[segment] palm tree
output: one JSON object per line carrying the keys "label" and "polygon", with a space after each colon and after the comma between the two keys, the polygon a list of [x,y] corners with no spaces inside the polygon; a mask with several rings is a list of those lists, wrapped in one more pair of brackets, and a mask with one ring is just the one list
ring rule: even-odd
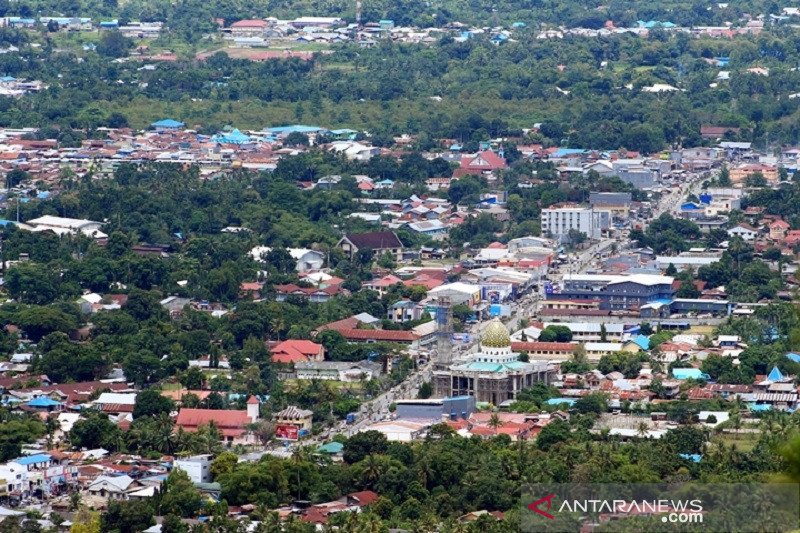
{"label": "palm tree", "polygon": [[735,431],[735,438],[739,438],[739,431],[742,425],[741,415],[739,411],[735,411],[730,415],[729,424]]}
{"label": "palm tree", "polygon": [[646,422],[642,421],[637,424],[637,433],[640,437],[644,438],[647,434],[649,430],[649,426]]}
{"label": "palm tree", "polygon": [[488,425],[492,428],[493,428],[495,434],[497,434],[497,430],[502,424],[502,422],[499,417],[497,413],[492,413],[492,414],[488,422]]}
{"label": "palm tree", "polygon": [[375,454],[370,454],[362,462],[363,469],[362,478],[366,487],[373,488],[378,481],[382,478],[386,470],[386,463],[382,457]]}

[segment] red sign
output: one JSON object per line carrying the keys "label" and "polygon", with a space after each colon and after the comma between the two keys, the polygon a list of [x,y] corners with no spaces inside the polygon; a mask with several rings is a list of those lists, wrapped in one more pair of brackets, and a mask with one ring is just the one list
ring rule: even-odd
{"label": "red sign", "polygon": [[297,426],[289,424],[277,424],[275,430],[275,434],[276,438],[284,440],[298,440],[299,434],[299,429]]}
{"label": "red sign", "polygon": [[537,513],[544,517],[549,519],[554,520],[554,516],[551,514],[539,508],[539,505],[546,503],[547,505],[547,510],[550,510],[552,505],[552,500],[555,496],[555,494],[550,494],[528,505],[528,509]]}

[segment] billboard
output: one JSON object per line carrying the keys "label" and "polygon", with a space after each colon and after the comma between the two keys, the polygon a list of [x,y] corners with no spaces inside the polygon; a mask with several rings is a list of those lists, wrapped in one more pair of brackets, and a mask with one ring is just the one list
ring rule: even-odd
{"label": "billboard", "polygon": [[290,424],[278,424],[275,428],[275,437],[279,439],[286,440],[298,440],[299,436],[299,429],[297,426]]}

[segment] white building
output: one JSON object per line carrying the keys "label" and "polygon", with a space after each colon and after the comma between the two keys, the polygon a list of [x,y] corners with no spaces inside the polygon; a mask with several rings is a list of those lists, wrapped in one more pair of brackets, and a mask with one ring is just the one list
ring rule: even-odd
{"label": "white building", "polygon": [[346,382],[350,382],[369,381],[380,374],[380,364],[370,363],[366,361],[358,362],[320,361],[295,362],[294,365],[297,379],[304,380],[326,380]]}
{"label": "white building", "polygon": [[610,210],[597,210],[592,208],[575,206],[543,209],[541,213],[541,229],[543,235],[551,235],[556,238],[563,240],[571,230],[575,230],[592,239],[599,239],[603,230],[607,230],[611,226],[612,214]]}
{"label": "white building", "polygon": [[430,425],[426,423],[420,423],[409,421],[397,421],[385,421],[376,423],[365,427],[360,431],[377,431],[383,434],[389,442],[411,442],[420,439]]}
{"label": "white building", "polygon": [[211,460],[211,455],[196,455],[188,457],[176,459],[174,462],[174,468],[182,470],[186,472],[193,483],[206,483],[211,482],[212,478],[210,470]]}
{"label": "white building", "polygon": [[[295,269],[299,273],[322,269],[326,255],[322,252],[305,248],[290,248],[286,250],[296,262]],[[256,261],[262,263],[266,263],[265,256],[273,249],[266,246],[258,246],[249,251],[249,255]]]}
{"label": "white building", "polygon": [[732,237],[739,237],[746,241],[751,241],[755,240],[758,235],[758,230],[746,224],[742,223],[728,230],[727,233]]}
{"label": "white building", "polygon": [[52,231],[59,235],[68,234],[82,233],[87,236],[97,239],[105,238],[108,236],[99,230],[103,223],[89,220],[67,218],[48,215],[46,215],[30,220],[19,226],[24,229],[28,229],[32,231]]}

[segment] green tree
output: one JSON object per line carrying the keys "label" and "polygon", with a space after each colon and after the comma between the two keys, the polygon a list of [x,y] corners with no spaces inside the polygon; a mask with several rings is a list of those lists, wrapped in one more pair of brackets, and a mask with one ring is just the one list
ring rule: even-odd
{"label": "green tree", "polygon": [[153,508],[150,502],[141,500],[122,501],[116,500],[110,500],[107,509],[102,515],[101,526],[103,532],[116,531],[120,533],[134,533],[142,531],[155,524]]}
{"label": "green tree", "polygon": [[343,451],[343,459],[349,464],[359,462],[367,456],[371,454],[380,454],[385,453],[388,448],[388,444],[385,435],[377,431],[366,431],[355,434],[346,441]]}
{"label": "green tree", "polygon": [[97,45],[97,52],[101,55],[112,58],[118,58],[126,56],[129,50],[133,46],[133,42],[117,30],[112,30],[103,32],[100,40]]}
{"label": "green tree", "polygon": [[573,337],[572,332],[567,326],[557,325],[549,325],[542,330],[538,340],[541,342],[571,342]]}
{"label": "green tree", "polygon": [[76,422],[73,426],[69,434],[69,440],[72,446],[79,449],[84,448],[88,449],[103,448],[113,451],[118,450],[122,441],[122,434],[120,429],[103,414],[98,412],[90,414]]}
{"label": "green tree", "polygon": [[188,518],[195,516],[203,505],[203,499],[199,492],[194,486],[187,473],[180,469],[174,469],[167,478],[164,485],[164,490],[160,504],[160,510],[162,514],[173,514],[181,517]]}
{"label": "green tree", "polygon": [[162,395],[159,390],[151,389],[146,389],[137,394],[133,412],[134,419],[144,416],[155,416],[161,414],[169,414],[175,407],[174,403],[168,398]]}
{"label": "green tree", "polygon": [[570,437],[570,428],[568,423],[560,419],[557,419],[543,427],[536,439],[536,444],[539,449],[544,451],[548,450],[558,443],[567,441]]}

